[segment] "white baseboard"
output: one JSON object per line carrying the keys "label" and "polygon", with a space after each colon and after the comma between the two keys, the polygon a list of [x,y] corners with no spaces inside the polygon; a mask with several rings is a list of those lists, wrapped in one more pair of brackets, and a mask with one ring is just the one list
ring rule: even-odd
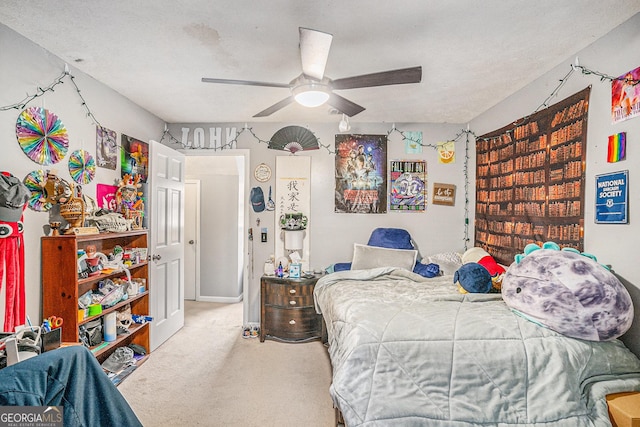
{"label": "white baseboard", "polygon": [[201,296],[196,298],[196,301],[207,302],[224,303],[229,304],[233,303],[237,303],[243,300],[243,294],[241,294],[237,297],[221,297],[205,296]]}

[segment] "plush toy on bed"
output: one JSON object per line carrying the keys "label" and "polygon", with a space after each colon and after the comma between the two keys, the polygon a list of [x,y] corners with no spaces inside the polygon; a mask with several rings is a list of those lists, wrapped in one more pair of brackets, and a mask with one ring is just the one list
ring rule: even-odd
{"label": "plush toy on bed", "polygon": [[482,265],[488,272],[491,278],[492,286],[491,292],[496,293],[500,292],[503,278],[506,271],[504,267],[497,263],[495,259],[485,250],[479,247],[474,247],[467,250],[462,256],[462,260],[463,264],[472,263],[476,263]]}
{"label": "plush toy on bed", "polygon": [[487,293],[491,291],[492,287],[492,279],[490,274],[484,266],[476,263],[465,263],[454,274],[454,282],[458,287],[458,291],[461,293]]}
{"label": "plush toy on bed", "polygon": [[630,295],[624,286],[613,273],[593,259],[593,255],[586,255],[567,248],[560,250],[558,245],[548,241],[544,247],[529,251],[510,266],[504,277],[502,285],[502,295],[505,302],[514,312],[533,322],[570,337],[593,341],[605,341],[618,338],[629,329],[634,317],[634,311]]}

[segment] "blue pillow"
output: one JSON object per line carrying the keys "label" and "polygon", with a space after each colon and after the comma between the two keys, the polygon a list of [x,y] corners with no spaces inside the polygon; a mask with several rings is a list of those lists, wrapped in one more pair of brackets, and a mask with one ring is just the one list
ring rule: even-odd
{"label": "blue pillow", "polygon": [[333,266],[333,272],[335,272],[349,270],[351,269],[351,264],[350,262],[348,263],[335,263]]}
{"label": "blue pillow", "polygon": [[414,267],[413,272],[420,275],[424,277],[431,278],[440,275],[440,270],[438,265],[433,263],[425,264],[418,262],[417,261]]}
{"label": "blue pillow", "polygon": [[395,228],[376,228],[371,234],[367,245],[372,246],[394,249],[400,249],[411,250],[415,248],[410,235],[406,230]]}

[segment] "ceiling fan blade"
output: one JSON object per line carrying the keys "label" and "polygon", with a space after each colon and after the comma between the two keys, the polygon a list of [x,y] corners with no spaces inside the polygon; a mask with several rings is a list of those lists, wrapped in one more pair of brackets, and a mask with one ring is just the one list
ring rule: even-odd
{"label": "ceiling fan blade", "polygon": [[319,80],[323,79],[327,60],[333,36],[331,34],[306,28],[299,27],[300,41],[300,50],[302,69],[304,75]]}
{"label": "ceiling fan blade", "polygon": [[422,66],[408,68],[388,71],[369,74],[345,78],[333,80],[332,85],[333,89],[348,89],[370,87],[401,84],[416,83],[420,83],[422,76]]}
{"label": "ceiling fan blade", "polygon": [[293,96],[290,96],[256,114],[252,117],[264,117],[268,116],[285,107],[294,101],[294,100]]}
{"label": "ceiling fan blade", "polygon": [[243,80],[224,79],[212,78],[202,78],[202,82],[213,83],[231,84],[242,85],[261,86],[270,87],[289,88],[290,86],[289,84],[285,84],[268,82],[264,82]]}
{"label": "ceiling fan blade", "polygon": [[365,108],[349,100],[334,93],[332,93],[327,103],[338,110],[342,113],[347,115],[347,116],[351,117],[365,110]]}

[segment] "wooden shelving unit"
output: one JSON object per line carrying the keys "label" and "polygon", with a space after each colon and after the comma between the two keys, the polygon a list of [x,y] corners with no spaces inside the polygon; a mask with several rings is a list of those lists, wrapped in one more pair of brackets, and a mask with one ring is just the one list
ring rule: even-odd
{"label": "wooden shelving unit", "polygon": [[[119,233],[103,233],[91,235],[75,235],[49,236],[41,238],[42,266],[42,317],[57,316],[63,318],[62,342],[79,342],[79,326],[130,305],[132,314],[149,315],[149,294],[148,263],[144,260],[129,267],[131,278],[146,279],[146,290],[103,310],[101,314],[79,320],[78,311],[78,298],[88,291],[97,289],[101,281],[126,276],[123,271],[86,278],[79,278],[77,256],[79,250],[84,250],[89,245],[94,245],[98,251],[106,255],[111,253],[116,246],[124,248],[148,248],[148,235],[146,229]],[[91,349],[101,364],[116,348],[133,343],[140,345],[147,350],[147,356],[136,363],[143,363],[149,355],[149,324],[137,324],[133,323],[128,334],[118,335],[115,341],[99,345]]]}

